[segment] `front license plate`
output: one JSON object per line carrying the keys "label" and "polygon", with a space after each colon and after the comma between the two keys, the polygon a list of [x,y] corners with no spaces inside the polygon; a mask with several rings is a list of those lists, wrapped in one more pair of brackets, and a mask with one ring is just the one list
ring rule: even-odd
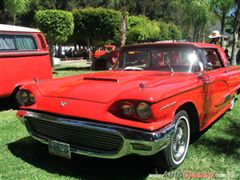
{"label": "front license plate", "polygon": [[49,148],[49,153],[55,155],[70,159],[71,159],[70,145],[66,143],[58,142],[59,141],[51,140],[53,141],[49,141],[48,148],[49,146],[48,150]]}

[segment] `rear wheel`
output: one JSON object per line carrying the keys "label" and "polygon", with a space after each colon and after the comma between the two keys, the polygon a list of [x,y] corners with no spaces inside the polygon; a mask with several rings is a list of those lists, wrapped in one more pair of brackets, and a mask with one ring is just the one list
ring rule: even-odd
{"label": "rear wheel", "polygon": [[174,119],[175,129],[174,134],[169,145],[164,149],[157,154],[153,156],[153,159],[158,170],[163,171],[168,170],[175,169],[181,164],[182,164],[186,156],[188,149],[190,137],[190,133],[189,118],[186,112],[187,111],[182,110],[177,113],[176,114]]}

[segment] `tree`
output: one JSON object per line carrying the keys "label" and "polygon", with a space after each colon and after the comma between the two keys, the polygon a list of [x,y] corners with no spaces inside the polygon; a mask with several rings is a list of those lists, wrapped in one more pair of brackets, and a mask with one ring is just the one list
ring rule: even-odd
{"label": "tree", "polygon": [[28,0],[6,0],[6,8],[12,18],[12,23],[15,24],[16,24],[16,19],[17,15],[25,13],[27,11],[30,1]]}
{"label": "tree", "polygon": [[121,46],[124,46],[126,41],[126,25],[127,27],[126,22],[126,0],[121,0],[121,13],[122,17],[121,30],[121,37],[120,35]]}
{"label": "tree", "polygon": [[[234,0],[213,0],[209,1],[211,2],[211,7],[213,11],[217,16],[220,19],[221,23],[221,34],[224,34],[225,24],[226,17],[228,13],[229,13],[232,8],[234,4]],[[223,46],[223,41],[221,38],[221,46]]]}
{"label": "tree", "polygon": [[209,21],[211,16],[211,12],[209,6],[209,1],[207,0],[197,1],[199,0],[194,0],[187,3],[189,4],[185,6],[187,15],[186,19],[189,24],[191,24],[191,27],[193,31],[192,38],[193,41],[200,41],[200,37],[204,38],[204,33],[207,25]]}
{"label": "tree", "polygon": [[[144,16],[129,16],[128,19],[128,24],[127,43],[145,42],[150,41],[152,41],[151,42],[160,40],[161,39],[161,35],[163,35],[161,29],[159,25],[159,22],[152,20],[151,20]],[[167,25],[167,34],[165,37],[169,35],[168,33],[169,31],[169,25]]]}
{"label": "tree", "polygon": [[100,8],[86,8],[77,11],[73,11],[74,20],[75,28],[74,34],[72,39],[74,39],[75,43],[81,44],[89,46],[90,45],[96,48],[103,45],[107,43],[119,43],[120,28],[121,22],[121,12],[110,9]]}
{"label": "tree", "polygon": [[121,12],[121,20],[122,18],[121,25],[121,29],[120,38],[121,46],[124,46],[126,41],[126,34],[127,28],[126,30],[127,25],[126,18],[126,6],[127,2],[130,2],[126,0],[109,0],[104,2],[109,2],[107,3],[111,5],[110,6],[108,5],[106,6],[112,7],[112,6],[117,10],[120,6]]}
{"label": "tree", "polygon": [[67,41],[69,36],[71,36],[73,32],[74,28],[74,22],[72,13],[70,12],[59,10],[41,10],[36,13],[35,18],[36,23],[38,28],[44,33],[50,47],[51,57],[53,57],[53,45],[59,43],[63,43]]}
{"label": "tree", "polygon": [[239,33],[238,35],[238,33],[240,26],[240,0],[235,0],[235,11],[234,15],[233,30],[233,42],[232,46],[231,61],[233,65],[236,65],[236,47]]}

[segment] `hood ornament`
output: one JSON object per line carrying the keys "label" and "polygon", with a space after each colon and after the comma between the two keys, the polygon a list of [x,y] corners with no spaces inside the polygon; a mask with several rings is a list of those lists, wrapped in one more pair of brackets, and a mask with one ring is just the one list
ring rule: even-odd
{"label": "hood ornament", "polygon": [[61,108],[62,107],[64,107],[67,103],[68,105],[68,102],[62,101],[60,103]]}
{"label": "hood ornament", "polygon": [[143,90],[143,89],[148,87],[148,85],[143,83],[142,81],[140,84],[139,82],[139,88]]}
{"label": "hood ornament", "polygon": [[139,86],[142,90],[145,86],[143,83],[140,83]]}

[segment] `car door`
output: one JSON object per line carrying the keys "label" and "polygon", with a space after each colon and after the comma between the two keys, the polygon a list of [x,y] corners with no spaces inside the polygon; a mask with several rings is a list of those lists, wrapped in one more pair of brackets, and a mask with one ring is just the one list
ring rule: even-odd
{"label": "car door", "polygon": [[203,126],[212,122],[224,112],[231,99],[230,89],[229,88],[227,71],[222,62],[218,53],[217,49],[204,49],[205,59],[205,60],[207,64],[207,69],[204,76],[205,80],[206,88],[205,97],[206,95],[206,100],[204,104],[205,114],[206,112],[206,118],[202,125]]}

